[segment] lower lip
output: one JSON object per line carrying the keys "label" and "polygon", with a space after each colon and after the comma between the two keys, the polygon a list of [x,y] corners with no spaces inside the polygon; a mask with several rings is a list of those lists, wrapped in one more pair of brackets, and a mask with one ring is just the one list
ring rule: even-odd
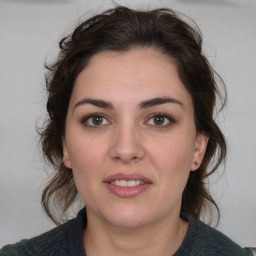
{"label": "lower lip", "polygon": [[112,193],[117,196],[124,198],[129,198],[134,197],[142,193],[146,190],[152,185],[150,184],[143,184],[133,187],[123,187],[117,186],[113,184],[109,183],[105,183],[107,187],[110,191]]}

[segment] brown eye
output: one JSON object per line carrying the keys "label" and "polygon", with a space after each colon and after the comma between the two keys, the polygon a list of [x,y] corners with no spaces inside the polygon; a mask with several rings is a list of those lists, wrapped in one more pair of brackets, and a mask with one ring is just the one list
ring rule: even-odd
{"label": "brown eye", "polygon": [[103,117],[99,116],[95,116],[91,118],[92,123],[95,125],[101,125],[103,122]]}
{"label": "brown eye", "polygon": [[95,128],[110,124],[110,121],[102,115],[98,114],[91,114],[93,115],[86,116],[82,121],[83,124],[88,127],[92,127]]}
{"label": "brown eye", "polygon": [[165,121],[165,117],[161,116],[155,116],[154,118],[153,116],[153,121],[155,125],[163,125]]}
{"label": "brown eye", "polygon": [[161,114],[155,114],[150,117],[147,122],[147,124],[158,128],[166,128],[170,126],[174,123],[175,123],[175,119],[172,117],[166,114]]}

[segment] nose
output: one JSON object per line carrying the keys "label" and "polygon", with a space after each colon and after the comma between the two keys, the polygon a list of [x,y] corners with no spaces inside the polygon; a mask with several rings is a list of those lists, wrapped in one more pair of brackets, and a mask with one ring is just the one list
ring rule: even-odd
{"label": "nose", "polygon": [[118,126],[113,133],[110,154],[112,159],[116,160],[114,161],[119,161],[125,164],[127,164],[140,161],[144,156],[145,155],[145,151],[143,147],[143,142],[138,131],[138,130],[139,129],[134,126],[129,126],[123,127],[125,126]]}

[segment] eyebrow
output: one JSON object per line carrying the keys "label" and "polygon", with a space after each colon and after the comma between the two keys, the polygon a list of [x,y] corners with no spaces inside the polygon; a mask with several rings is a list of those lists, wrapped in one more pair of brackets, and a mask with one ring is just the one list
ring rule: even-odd
{"label": "eyebrow", "polygon": [[79,101],[74,105],[73,110],[73,112],[75,108],[81,105],[88,104],[94,105],[94,106],[102,108],[112,109],[114,108],[112,103],[104,101],[104,100],[95,99],[87,98],[83,98],[83,99]]}
{"label": "eyebrow", "polygon": [[[166,97],[160,98],[160,97],[158,98],[154,98],[144,101],[139,104],[139,108],[142,109],[148,108],[153,106],[160,105],[168,103],[172,103],[177,104],[183,107],[183,106],[182,102],[176,99],[170,97]],[[73,110],[80,105],[89,104],[93,105],[97,107],[109,109],[114,109],[114,107],[112,103],[103,100],[97,99],[87,98],[83,98],[74,105]]]}
{"label": "eyebrow", "polygon": [[168,103],[172,103],[177,104],[183,107],[183,106],[182,102],[174,98],[168,97],[165,97],[161,98],[155,98],[144,101],[139,104],[141,105],[139,105],[141,109],[143,109],[158,105],[160,105]]}

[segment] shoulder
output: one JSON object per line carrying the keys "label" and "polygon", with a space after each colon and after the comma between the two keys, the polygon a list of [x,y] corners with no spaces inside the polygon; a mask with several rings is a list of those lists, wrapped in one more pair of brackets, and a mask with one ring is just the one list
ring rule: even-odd
{"label": "shoulder", "polygon": [[188,254],[177,254],[177,255],[209,256],[214,256],[218,255],[227,256],[251,256],[252,254],[246,249],[241,248],[241,247],[226,236],[220,232],[213,228],[194,218],[189,215],[189,228],[186,236],[184,241],[182,245],[185,253],[186,250]]}
{"label": "shoulder", "polygon": [[82,236],[83,229],[82,220],[78,213],[78,217],[69,221],[64,224],[49,231],[45,233],[35,237],[31,239],[23,240],[15,244],[9,245],[4,246],[0,251],[0,256],[28,256],[32,255],[43,256],[50,255],[55,256],[79,255],[83,255]]}
{"label": "shoulder", "polygon": [[67,246],[66,241],[65,234],[68,227],[68,223],[67,223],[43,234],[27,240],[23,240],[15,244],[4,246],[0,251],[1,255],[15,256],[17,255],[21,256],[34,255],[50,255],[50,253],[54,255],[60,255],[64,254],[60,251],[64,250],[65,251]]}

